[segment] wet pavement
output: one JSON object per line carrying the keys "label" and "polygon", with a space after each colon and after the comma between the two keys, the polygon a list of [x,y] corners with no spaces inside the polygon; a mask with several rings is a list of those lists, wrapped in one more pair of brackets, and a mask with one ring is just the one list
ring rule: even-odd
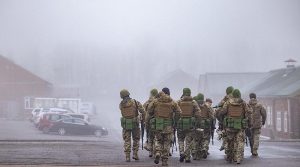
{"label": "wet pavement", "polygon": [[[13,165],[22,166],[26,165],[61,166],[139,166],[158,166],[153,163],[153,159],[149,158],[147,153],[144,149],[139,151],[140,160],[128,163],[124,162],[124,157],[120,133],[116,132],[115,130],[111,130],[109,136],[106,136],[98,138],[93,136],[61,136],[54,134],[43,134],[32,126],[32,124],[26,121],[1,121],[0,126],[0,166]],[[250,154],[249,147],[245,147],[245,158],[241,166],[273,166],[299,166],[300,162],[300,142],[276,142],[262,141],[260,147],[258,158],[253,158]],[[169,159],[169,166],[231,166],[236,165],[227,163],[224,159],[224,153],[219,151],[220,143],[219,141],[215,140],[215,145],[210,145],[210,156],[205,160],[197,161],[193,161],[189,164],[183,163],[179,163],[178,159],[179,155],[178,152],[174,152],[173,156]]]}

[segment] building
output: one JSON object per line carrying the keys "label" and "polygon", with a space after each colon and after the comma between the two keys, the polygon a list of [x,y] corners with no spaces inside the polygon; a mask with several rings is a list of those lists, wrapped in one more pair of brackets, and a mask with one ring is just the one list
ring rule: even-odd
{"label": "building", "polygon": [[248,85],[261,79],[265,77],[267,73],[246,72],[248,73],[210,73],[202,74],[199,76],[198,87],[198,92],[204,93],[205,97],[207,97],[212,98],[215,104],[216,104],[224,97],[226,93],[226,89],[228,86],[232,86],[235,88],[242,89]]}
{"label": "building", "polygon": [[196,78],[180,69],[178,69],[174,71],[169,73],[162,77],[158,83],[154,84],[148,89],[156,88],[159,90],[160,90],[165,87],[168,87],[170,90],[171,96],[175,99],[179,99],[182,94],[182,90],[187,87],[191,89],[192,93],[192,95],[196,95],[197,93],[197,84],[198,82]]}
{"label": "building", "polygon": [[29,97],[35,96],[36,97],[47,97],[51,96],[52,88],[52,84],[43,79],[11,61],[3,56],[0,55],[0,117],[6,117],[13,118],[17,116],[21,116],[24,112],[24,108],[28,108],[30,106],[30,102]]}
{"label": "building", "polygon": [[288,64],[286,68],[274,70],[269,72],[264,78],[258,81],[254,84],[245,92],[249,93],[252,92],[256,93],[258,98],[263,104],[266,108],[267,112],[267,120],[265,126],[262,131],[263,134],[272,138],[300,138],[300,68],[290,63],[296,62],[290,59],[286,61]]}

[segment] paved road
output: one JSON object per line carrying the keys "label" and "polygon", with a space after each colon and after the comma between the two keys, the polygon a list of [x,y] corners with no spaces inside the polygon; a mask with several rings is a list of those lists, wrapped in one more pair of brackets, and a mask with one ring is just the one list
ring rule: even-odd
{"label": "paved road", "polygon": [[[120,134],[111,132],[110,136],[99,138],[91,136],[69,136],[45,135],[39,132],[27,122],[22,122],[2,121],[0,124],[0,165],[61,165],[112,166],[154,166],[153,159],[151,159],[147,156],[147,152],[142,150],[140,152],[140,161],[128,163],[124,162],[124,157],[120,140],[116,139],[116,136],[120,136]],[[249,152],[249,148],[246,148],[245,155],[245,159],[241,166],[260,166],[271,167],[278,166],[282,167],[299,166],[300,162],[300,142],[274,142],[262,141],[260,149],[260,158],[252,158]],[[220,145],[219,141],[215,141],[215,145],[210,147],[210,151],[211,155],[206,160],[198,161],[192,161],[192,164],[179,163],[178,158],[179,156],[176,151],[170,159],[169,165],[172,166],[232,166],[235,164],[228,164],[223,157],[223,152],[217,151]],[[17,124],[22,125],[22,133],[17,131],[19,130],[14,127],[18,127]],[[3,128],[1,125],[9,125],[13,123],[15,126]],[[26,132],[26,137],[20,138],[19,135]],[[7,129],[12,129],[8,134]],[[14,137],[13,132],[18,132]],[[10,140],[5,139],[10,138]]]}

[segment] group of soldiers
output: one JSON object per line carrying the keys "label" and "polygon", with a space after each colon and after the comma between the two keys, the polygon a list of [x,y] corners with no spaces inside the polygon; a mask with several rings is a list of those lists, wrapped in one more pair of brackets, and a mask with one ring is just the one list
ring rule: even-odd
{"label": "group of soldiers", "polygon": [[218,138],[222,140],[222,145],[220,149],[225,151],[227,161],[240,164],[244,156],[244,145],[248,136],[251,148],[251,152],[253,156],[258,156],[257,150],[259,145],[260,130],[266,119],[266,113],[265,109],[261,104],[257,102],[255,94],[251,92],[249,104],[242,100],[240,91],[230,86],[226,90],[226,95],[220,103],[216,106],[212,108],[212,100],[208,98],[204,100],[204,95],[200,93],[194,97],[191,96],[191,90],[188,88],[184,88],[180,100],[176,101],[172,100],[169,88],[164,88],[159,93],[157,89],[151,90],[149,99],[143,105],[137,100],[130,98],[130,94],[128,90],[123,89],[120,93],[122,100],[119,106],[122,114],[121,123],[123,130],[122,134],[124,142],[124,150],[126,161],[130,162],[131,148],[133,152],[132,159],[139,160],[138,154],[140,139],[144,137],[144,128],[146,131],[146,146],[144,147],[149,153],[149,157],[154,157],[154,163],[158,164],[161,159],[162,166],[167,166],[168,159],[171,154],[174,144],[177,150],[176,137],[177,134],[180,155],[179,162],[191,163],[191,159],[195,160],[206,159],[209,154],[209,143],[215,129],[216,120],[218,120]]}

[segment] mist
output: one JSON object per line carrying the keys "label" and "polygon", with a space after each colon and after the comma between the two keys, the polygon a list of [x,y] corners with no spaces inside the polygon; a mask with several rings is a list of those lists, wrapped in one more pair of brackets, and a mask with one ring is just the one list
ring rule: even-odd
{"label": "mist", "polygon": [[[110,119],[106,119],[106,124],[110,124],[118,116],[119,90],[125,88],[129,89],[133,97],[143,102],[147,99],[149,90],[168,73],[180,69],[190,74],[198,80],[199,75],[209,72],[265,72],[275,69],[284,67],[283,61],[290,58],[300,61],[300,0],[262,0],[241,1],[237,0],[219,1],[205,1],[193,0],[189,1],[169,0],[162,1],[116,0],[101,1],[97,0],[29,0],[25,1],[17,0],[0,0],[0,54],[12,60],[56,86],[67,87],[79,87],[79,97],[96,102],[98,110],[104,113],[113,113]],[[115,127],[120,127],[117,121]],[[183,90],[170,90],[180,92]]]}

